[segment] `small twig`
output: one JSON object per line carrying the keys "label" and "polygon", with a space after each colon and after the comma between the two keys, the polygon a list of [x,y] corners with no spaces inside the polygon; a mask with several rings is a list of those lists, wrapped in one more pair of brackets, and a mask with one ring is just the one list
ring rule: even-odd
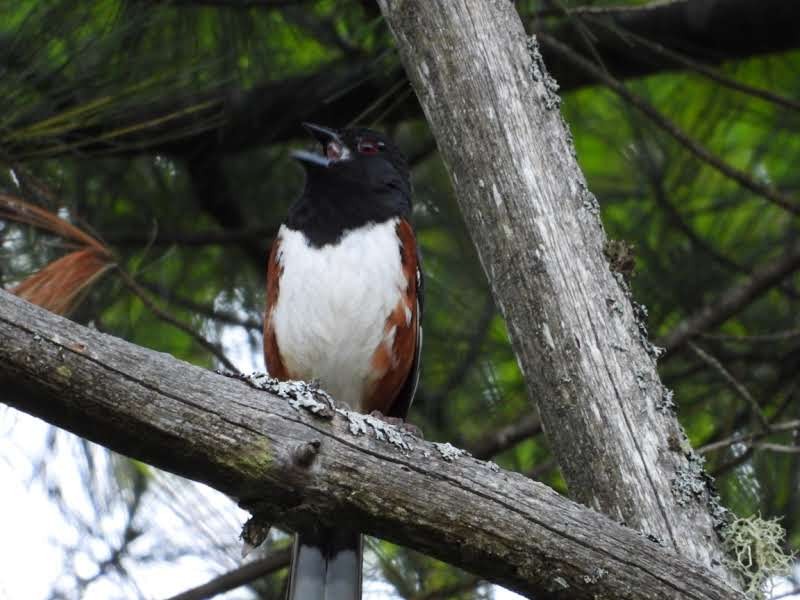
{"label": "small twig", "polygon": [[546,474],[553,469],[557,469],[558,465],[555,459],[550,459],[540,463],[524,474],[529,478],[535,480],[539,480]]}
{"label": "small twig", "polygon": [[714,154],[707,148],[695,140],[643,98],[633,93],[622,83],[555,38],[545,33],[538,33],[538,37],[544,45],[560,55],[575,66],[608,87],[649,118],[658,127],[667,133],[690,152],[723,175],[735,181],[745,188],[765,198],[774,204],[796,215],[800,215],[800,205],[774,187],[760,183],[746,173],[732,166]]}
{"label": "small twig", "polygon": [[413,170],[413,168],[431,156],[437,150],[436,141],[431,137],[426,140],[422,146],[414,152],[409,154],[407,160],[409,168]]}
{"label": "small twig", "polygon": [[[351,127],[358,123],[364,122],[369,115],[371,114],[385,102],[390,99],[396,99],[400,91],[404,87],[408,86],[408,80],[404,77],[402,77],[394,83],[380,96],[372,102],[359,114],[350,120],[347,127]],[[406,91],[411,92],[410,88]],[[394,104],[393,101],[390,106]]]}
{"label": "small twig", "polygon": [[171,597],[167,600],[205,600],[250,583],[262,577],[273,573],[288,566],[291,558],[291,548],[286,548],[274,552],[262,559],[251,562],[217,577],[201,585]]}
{"label": "small twig", "polygon": [[537,416],[529,414],[523,417],[515,423],[491,432],[470,444],[467,449],[475,458],[486,460],[514,446],[518,443],[542,432],[541,420]]}
{"label": "small twig", "polygon": [[179,6],[185,5],[192,6],[210,6],[227,7],[237,9],[266,8],[279,8],[307,4],[310,0],[172,0],[172,4]]}
{"label": "small twig", "polygon": [[116,268],[121,280],[126,287],[143,302],[143,303],[156,317],[189,335],[199,344],[214,355],[224,366],[235,373],[240,373],[233,363],[227,358],[219,347],[205,338],[189,326],[180,321],[156,305],[150,298],[145,290],[126,272],[121,268]]}
{"label": "small twig", "polygon": [[134,233],[110,233],[100,236],[104,240],[111,246],[142,246],[149,243],[153,246],[178,245],[183,246],[228,245],[239,244],[245,241],[264,241],[272,239],[278,231],[275,226],[258,226],[238,229],[202,231],[194,232],[184,231],[160,232],[154,237],[148,234]]}
{"label": "small twig", "polygon": [[423,592],[417,594],[411,597],[411,600],[435,600],[448,599],[458,597],[467,592],[474,590],[483,580],[475,576],[468,576],[462,580]]}
{"label": "small twig", "polygon": [[763,431],[769,431],[769,423],[761,411],[760,405],[750,393],[748,389],[730,373],[719,360],[692,342],[689,342],[689,346],[696,355],[704,362],[717,372],[741,397],[747,401],[753,414],[758,421]]}
{"label": "small twig", "polygon": [[628,29],[622,27],[616,23],[609,23],[606,19],[592,18],[597,12],[582,11],[574,14],[587,17],[592,22],[622,37],[628,38],[660,55],[673,61],[677,64],[697,72],[720,85],[775,104],[788,109],[800,111],[800,102],[790,98],[776,94],[765,89],[755,87],[738,81],[726,76],[717,69],[692,59],[683,54],[672,50],[656,42],[650,40]]}
{"label": "small twig", "polygon": [[716,250],[712,245],[700,236],[684,219],[681,213],[671,202],[665,189],[664,182],[664,170],[653,156],[642,130],[636,119],[631,117],[630,121],[640,153],[645,163],[644,174],[653,191],[656,202],[676,228],[682,232],[694,247],[707,254],[725,268],[739,272],[748,273],[747,269]]}
{"label": "small twig", "polygon": [[720,477],[729,471],[747,462],[751,457],[754,451],[753,446],[748,446],[743,453],[720,465],[715,467],[710,471],[710,475],[715,479]]}
{"label": "small twig", "polygon": [[754,441],[761,439],[767,436],[788,431],[800,430],[800,420],[794,420],[781,423],[770,424],[768,430],[759,432],[735,435],[700,447],[697,452],[702,455],[740,443],[751,446]]}
{"label": "small twig", "polygon": [[707,330],[724,322],[800,267],[800,244],[797,244],[783,256],[773,260],[755,270],[749,279],[728,289],[711,303],[706,305],[676,326],[670,333],[656,341],[657,345],[666,348],[666,355],[670,355],[694,337]]}
{"label": "small twig", "polygon": [[640,5],[582,6],[570,8],[562,7],[552,8],[548,8],[536,11],[532,16],[536,18],[556,17],[560,16],[601,15],[605,16],[610,15],[614,16],[628,14],[639,14],[661,7],[686,1],[684,0],[655,0],[647,4]]}
{"label": "small twig", "polygon": [[249,317],[240,317],[233,313],[218,310],[209,305],[200,303],[176,294],[170,289],[164,286],[147,281],[142,281],[138,284],[148,291],[158,296],[167,302],[199,314],[203,316],[220,322],[238,326],[255,331],[261,331],[262,325],[261,320]]}
{"label": "small twig", "polygon": [[721,334],[699,334],[704,339],[719,341],[723,341],[743,343],[770,343],[791,340],[800,337],[800,329],[791,329],[782,332],[778,332],[767,334],[761,334],[740,336]]}
{"label": "small twig", "polygon": [[[771,430],[768,432],[762,432],[759,434],[751,434],[742,437],[746,438],[752,436],[751,439],[762,438],[779,430],[792,430],[795,423],[800,425],[800,421],[790,421],[780,424],[775,422],[784,412],[786,408],[793,404],[796,384],[793,384],[787,393],[784,400],[771,417]],[[754,451],[753,446],[748,446],[743,453],[722,464],[715,467],[711,472],[712,477],[716,478],[746,462],[752,455]],[[709,444],[704,448],[708,448],[713,444]],[[740,440],[734,440],[733,443]]]}
{"label": "small twig", "polygon": [[788,446],[772,443],[760,443],[753,445],[754,449],[759,450],[763,450],[781,453],[800,454],[800,446]]}
{"label": "small twig", "polygon": [[477,360],[481,357],[481,351],[489,331],[492,319],[495,313],[494,304],[491,294],[487,294],[485,301],[473,330],[468,339],[466,351],[460,361],[449,374],[445,383],[436,392],[432,393],[428,401],[434,406],[439,406],[443,405],[446,397],[461,386]]}

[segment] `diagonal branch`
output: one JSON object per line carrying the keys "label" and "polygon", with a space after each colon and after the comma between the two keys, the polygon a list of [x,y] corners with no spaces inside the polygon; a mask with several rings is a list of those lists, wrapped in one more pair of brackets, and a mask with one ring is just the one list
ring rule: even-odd
{"label": "diagonal branch", "polygon": [[188,325],[182,322],[164,310],[158,307],[150,297],[128,273],[119,267],[117,272],[124,286],[132,293],[139,298],[146,308],[152,312],[157,318],[183,332],[187,334],[193,339],[202,347],[218,359],[220,363],[233,372],[239,372],[235,366],[224,354],[221,347],[208,340]]}
{"label": "diagonal branch", "polygon": [[240,315],[228,311],[215,309],[212,305],[200,303],[179,294],[173,288],[147,281],[139,281],[138,284],[144,289],[159,297],[168,303],[175,305],[195,313],[203,317],[222,323],[239,326],[259,333],[262,328],[261,320],[247,315]]}
{"label": "diagonal branch", "polygon": [[542,425],[538,416],[529,414],[524,416],[515,423],[500,428],[471,443],[469,447],[470,453],[477,458],[486,460],[514,446],[518,443],[542,432]]}
{"label": "diagonal branch", "polygon": [[[187,168],[191,183],[194,199],[197,205],[217,221],[224,229],[238,231],[245,227],[246,220],[237,195],[231,187],[218,156],[212,154],[206,156],[202,159],[188,161]],[[242,238],[239,245],[244,253],[259,273],[263,273],[270,239]]]}
{"label": "diagonal branch", "polygon": [[700,74],[724,87],[758,98],[790,110],[800,111],[800,101],[773,92],[767,89],[753,86],[729,77],[719,70],[699,61],[694,60],[679,52],[674,51],[658,43],[652,41],[631,31],[623,29],[617,29],[614,24],[601,19],[591,19],[591,22],[607,28],[618,35],[621,40],[629,40],[635,42],[635,46],[643,46],[647,49],[675,63],[675,65]]}
{"label": "diagonal branch", "polygon": [[542,44],[568,61],[578,69],[583,71],[605,85],[650,119],[657,126],[671,136],[680,144],[695,156],[725,176],[752,192],[765,198],[776,205],[795,215],[800,215],[800,204],[774,187],[759,182],[745,172],[727,163],[693,138],[672,121],[668,119],[653,106],[641,97],[633,93],[622,83],[561,42],[547,34],[540,34]]}
{"label": "diagonal branch", "polygon": [[758,402],[752,395],[747,388],[732,375],[718,359],[692,342],[689,342],[690,349],[704,362],[720,375],[729,385],[732,389],[746,401],[749,406],[752,415],[758,422],[763,431],[769,431],[769,423],[764,415]]}
{"label": "diagonal branch", "polygon": [[749,447],[754,442],[771,435],[782,433],[788,431],[796,431],[800,432],[800,420],[791,420],[789,421],[773,424],[768,424],[768,427],[759,432],[745,433],[737,434],[702,446],[696,451],[700,454],[707,454],[714,451],[727,448],[736,444],[743,444]]}
{"label": "diagonal branch", "polygon": [[278,231],[276,226],[258,225],[233,229],[199,231],[181,230],[157,232],[155,237],[139,231],[128,231],[116,233],[107,233],[100,236],[108,245],[127,247],[163,246],[175,245],[189,247],[215,245],[233,245],[256,241],[266,242],[272,239]]}
{"label": "diagonal branch", "polygon": [[94,331],[47,312],[4,292],[0,292],[0,385],[2,401],[122,453],[207,484],[239,499],[242,505],[279,524],[295,527],[307,522],[330,519],[430,554],[521,593],[551,600],[588,600],[592,598],[731,600],[742,596],[702,567],[683,558],[638,533],[557,494],[545,486],[459,453],[453,447],[414,439],[381,422],[340,410],[334,414],[320,393],[304,384],[272,386],[282,397]]}
{"label": "diagonal branch", "polygon": [[[800,16],[800,3],[783,0],[717,0],[706,2],[691,0],[655,0],[645,5],[611,6],[586,6],[567,9],[568,18],[559,23],[550,33],[571,48],[584,48],[582,36],[571,20],[579,18],[590,26],[593,50],[616,79],[628,79],[676,69],[675,61],[663,53],[634,45],[616,32],[625,30],[688,58],[708,64],[714,64],[793,49],[798,45],[796,24]],[[544,53],[547,64],[564,89],[572,89],[593,83],[590,74],[571,68],[570,62],[557,55]],[[564,14],[564,8],[556,8],[549,14],[556,17]],[[602,19],[604,27],[589,23],[589,16],[593,23]]]}
{"label": "diagonal branch", "polygon": [[169,600],[205,600],[247,584],[288,566],[291,555],[291,548],[286,548],[271,553],[262,559],[251,562],[223,574],[201,585],[183,592],[168,599]]}
{"label": "diagonal branch", "polygon": [[227,7],[235,9],[267,8],[279,8],[311,3],[309,0],[171,0],[174,5]]}
{"label": "diagonal branch", "polygon": [[679,349],[695,336],[723,323],[792,273],[800,269],[800,244],[797,244],[782,256],[755,270],[749,279],[730,288],[712,302],[704,306],[681,322],[668,334],[655,342],[660,346],[665,347],[667,356]]}

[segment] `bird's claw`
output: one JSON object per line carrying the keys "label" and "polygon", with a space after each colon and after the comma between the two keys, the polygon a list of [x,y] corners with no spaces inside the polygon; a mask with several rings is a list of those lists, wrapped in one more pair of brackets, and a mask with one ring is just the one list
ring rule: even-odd
{"label": "bird's claw", "polygon": [[370,413],[370,417],[377,419],[393,426],[419,439],[425,439],[420,428],[413,424],[408,422],[401,418],[397,417],[387,416],[377,410],[375,410]]}

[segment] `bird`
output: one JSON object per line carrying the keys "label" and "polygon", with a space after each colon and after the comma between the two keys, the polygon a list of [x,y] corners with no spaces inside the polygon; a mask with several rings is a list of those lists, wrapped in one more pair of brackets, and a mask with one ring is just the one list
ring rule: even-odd
{"label": "bird", "polygon": [[[412,196],[408,164],[397,145],[383,133],[360,127],[337,129],[304,122],[303,127],[321,144],[321,153],[298,149],[291,154],[304,166],[305,187],[290,209],[273,242],[268,258],[264,345],[264,353],[268,374],[275,379],[317,381],[334,399],[351,409],[393,422],[405,419],[419,382],[424,284],[420,254],[411,222]],[[361,598],[362,541],[360,532],[324,525],[296,533],[287,600],[355,600]]]}

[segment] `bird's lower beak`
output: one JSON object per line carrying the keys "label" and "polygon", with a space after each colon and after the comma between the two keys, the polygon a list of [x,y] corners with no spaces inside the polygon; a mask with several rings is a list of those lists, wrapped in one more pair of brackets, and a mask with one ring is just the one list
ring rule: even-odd
{"label": "bird's lower beak", "polygon": [[292,157],[306,164],[324,167],[327,167],[336,162],[343,160],[349,156],[349,151],[342,141],[338,132],[330,128],[310,123],[303,123],[303,127],[316,139],[321,143],[322,147],[323,153],[319,154],[305,150],[295,150],[290,153]]}

